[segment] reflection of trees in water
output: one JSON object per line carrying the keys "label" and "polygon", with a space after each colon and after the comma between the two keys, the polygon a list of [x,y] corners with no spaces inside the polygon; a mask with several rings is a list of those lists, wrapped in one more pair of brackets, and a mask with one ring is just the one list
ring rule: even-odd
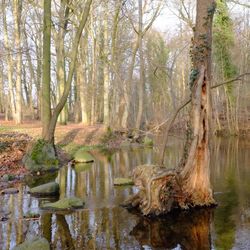
{"label": "reflection of trees in water", "polygon": [[215,229],[214,227],[215,235],[215,246],[219,249],[230,249],[234,246],[237,230],[243,217],[242,214],[248,207],[249,210],[249,204],[248,200],[250,187],[249,180],[250,171],[249,166],[250,158],[243,140],[240,140],[236,138],[229,138],[231,139],[216,140],[216,142],[213,146],[212,163],[211,165],[212,169],[212,179],[214,183],[215,191],[220,192],[216,195],[216,199],[219,205],[215,211],[214,221]]}
{"label": "reflection of trees in water", "polygon": [[211,248],[210,229],[210,225],[212,213],[212,209],[201,209],[196,211],[186,212],[180,212],[175,214],[171,214],[163,218],[153,219],[142,217],[139,222],[134,228],[131,233],[141,245],[146,245],[153,248],[160,249],[171,249],[176,247],[179,245],[183,249],[189,250],[194,249],[206,250]]}
{"label": "reflection of trees in water", "polygon": [[216,236],[215,243],[216,247],[219,249],[227,250],[232,248],[235,240],[236,227],[236,223],[234,215],[238,206],[238,196],[236,184],[235,179],[233,172],[231,173],[227,173],[226,179],[226,192],[220,195],[219,200],[219,205],[215,212],[215,217],[214,219]]}

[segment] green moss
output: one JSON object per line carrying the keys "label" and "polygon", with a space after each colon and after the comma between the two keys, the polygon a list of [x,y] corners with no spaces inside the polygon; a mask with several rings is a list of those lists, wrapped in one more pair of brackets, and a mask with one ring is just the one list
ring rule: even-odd
{"label": "green moss", "polygon": [[190,88],[192,88],[194,84],[194,83],[196,80],[199,74],[199,70],[197,69],[192,69],[189,77],[189,82]]}
{"label": "green moss", "polygon": [[103,145],[91,145],[89,146],[76,144],[74,143],[68,143],[70,144],[62,145],[56,145],[62,148],[64,150],[71,156],[73,157],[77,151],[81,148],[82,150],[89,151],[96,149],[100,149],[103,148]]}
{"label": "green moss", "polygon": [[45,171],[53,169],[57,169],[59,164],[59,161],[56,155],[56,152],[53,144],[48,143],[45,141],[41,139],[39,139],[33,144],[31,148],[25,156],[23,161],[24,161],[25,166],[31,171],[35,172],[41,170],[41,171]]}
{"label": "green moss", "polygon": [[74,158],[75,162],[82,163],[86,163],[93,162],[94,160],[93,156],[84,149],[81,148],[75,153]]}
{"label": "green moss", "polygon": [[145,136],[143,140],[143,143],[145,146],[152,147],[153,145],[154,144],[152,139],[147,136]]}
{"label": "green moss", "polygon": [[34,195],[40,196],[44,196],[57,195],[59,194],[59,184],[55,182],[49,182],[51,183],[47,183],[30,189],[30,193]]}
{"label": "green moss", "polygon": [[82,208],[84,205],[84,201],[79,198],[75,197],[71,197],[69,198],[65,198],[60,200],[56,202],[50,203],[46,203],[42,205],[42,208],[44,209],[59,210],[57,211],[69,210],[73,209]]}
{"label": "green moss", "polygon": [[32,240],[28,240],[19,245],[16,246],[12,249],[15,250],[32,250],[36,249],[43,250],[50,250],[50,245],[48,241],[44,238],[35,238]]}
{"label": "green moss", "polygon": [[129,185],[133,185],[134,183],[132,179],[128,178],[115,178],[114,181],[114,185],[117,186]]}
{"label": "green moss", "polygon": [[78,173],[90,170],[93,165],[91,164],[93,163],[78,163],[76,164],[75,164],[74,168],[76,173]]}

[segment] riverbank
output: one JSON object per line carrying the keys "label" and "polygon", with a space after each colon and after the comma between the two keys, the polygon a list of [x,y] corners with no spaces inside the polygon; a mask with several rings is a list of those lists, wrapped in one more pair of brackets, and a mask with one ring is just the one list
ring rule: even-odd
{"label": "riverbank", "polygon": [[[60,160],[66,164],[80,147],[85,147],[87,151],[99,147],[112,150],[119,148],[123,144],[137,142],[142,142],[142,137],[131,135],[122,131],[112,131],[106,128],[102,125],[84,126],[81,124],[69,124],[67,125],[58,125],[55,134],[55,142]],[[0,132],[0,186],[7,183],[12,184],[22,179],[28,172],[22,163],[22,159],[30,142],[33,140],[39,139],[42,131],[41,123],[37,121],[33,122],[26,122],[20,125],[17,125],[9,121],[1,121]]]}

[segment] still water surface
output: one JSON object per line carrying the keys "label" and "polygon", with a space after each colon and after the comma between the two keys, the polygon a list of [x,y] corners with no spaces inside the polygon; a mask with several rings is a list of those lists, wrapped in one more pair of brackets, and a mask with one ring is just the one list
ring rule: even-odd
{"label": "still water surface", "polygon": [[[84,209],[76,211],[70,214],[52,214],[39,211],[39,206],[47,200],[32,197],[26,193],[29,189],[28,185],[20,185],[18,194],[0,196],[0,213],[8,214],[9,220],[0,223],[0,249],[11,249],[18,243],[37,235],[46,237],[51,243],[52,249],[224,249],[250,249],[250,145],[249,141],[231,139],[231,140],[217,139],[213,145],[211,160],[211,177],[216,199],[219,205],[216,209],[207,209],[170,215],[160,219],[154,219],[144,218],[138,215],[130,213],[125,209],[119,206],[129,195],[137,191],[132,187],[113,187],[113,180],[117,177],[127,177],[136,165],[156,162],[157,153],[151,148],[129,148],[120,150],[111,154],[98,151],[92,152],[96,159],[93,164],[81,169],[68,166],[61,169],[58,174],[53,177],[60,185],[60,198],[74,196],[82,198],[86,203]],[[172,167],[176,165],[180,159],[183,142],[179,140],[172,140],[166,154],[166,164]],[[40,213],[41,217],[37,220],[26,220],[22,217],[30,211]],[[29,182],[30,187],[35,184],[35,179]]]}

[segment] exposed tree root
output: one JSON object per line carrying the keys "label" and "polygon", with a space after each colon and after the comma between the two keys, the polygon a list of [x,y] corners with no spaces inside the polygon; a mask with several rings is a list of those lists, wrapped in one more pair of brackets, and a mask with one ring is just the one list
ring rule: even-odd
{"label": "exposed tree root", "polygon": [[[192,193],[188,192],[184,189],[185,185],[185,181],[181,179],[181,175],[175,170],[153,165],[144,165],[136,167],[133,173],[133,177],[135,184],[135,186],[139,189],[138,193],[128,198],[123,205],[129,208],[137,208],[145,215],[156,215],[165,214],[169,212],[174,209],[180,208],[181,209],[186,209],[197,206],[208,206],[215,205],[214,200],[210,198],[211,196],[203,193],[202,204],[201,202],[199,190],[196,191],[192,190]],[[203,198],[207,196],[207,200]]]}

